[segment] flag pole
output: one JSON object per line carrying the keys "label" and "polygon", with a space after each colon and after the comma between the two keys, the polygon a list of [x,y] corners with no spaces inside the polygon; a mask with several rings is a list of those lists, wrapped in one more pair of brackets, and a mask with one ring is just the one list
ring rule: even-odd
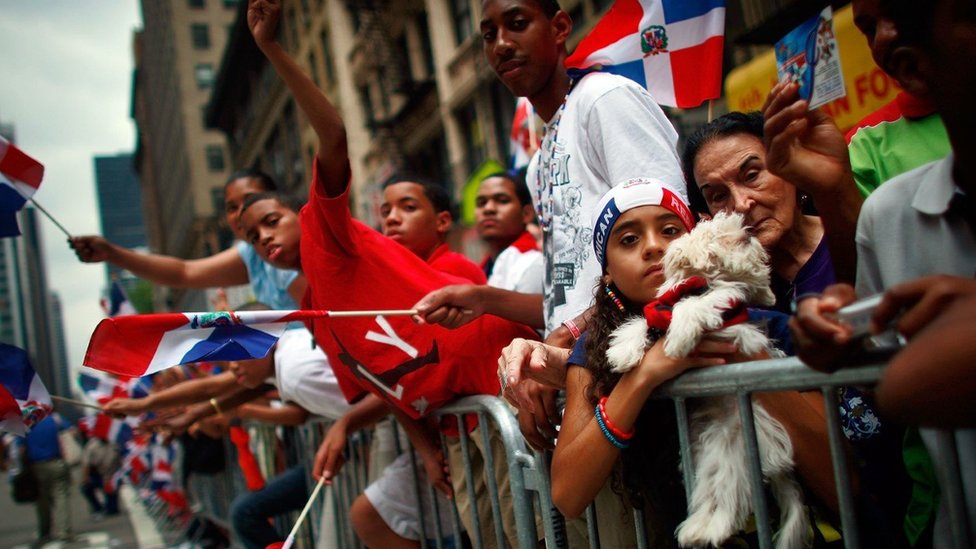
{"label": "flag pole", "polygon": [[709,98],[707,106],[707,122],[710,123],[714,118],[714,100]]}
{"label": "flag pole", "polygon": [[78,400],[59,396],[55,395],[49,395],[52,400],[74,405],[76,406],[90,408],[102,411],[103,409],[101,406],[92,404]]}
{"label": "flag pole", "polygon": [[321,490],[324,484],[326,479],[325,475],[322,475],[319,480],[307,502],[300,514],[288,536],[280,549],[290,549],[294,543],[297,532],[309,511],[318,494]]}
{"label": "flag pole", "polygon": [[31,196],[26,195],[15,185],[10,186],[26,200],[27,200],[33,203],[35,207],[51,221],[71,240],[72,236],[63,225],[59,222],[42,206]]}

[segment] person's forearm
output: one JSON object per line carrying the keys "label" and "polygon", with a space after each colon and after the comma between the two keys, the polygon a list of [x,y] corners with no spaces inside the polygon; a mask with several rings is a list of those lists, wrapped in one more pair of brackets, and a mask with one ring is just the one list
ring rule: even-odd
{"label": "person's forearm", "polygon": [[350,176],[346,130],[340,114],[307,74],[306,75],[278,42],[258,43],[258,45],[288,87],[299,106],[308,118],[319,139],[319,177],[327,196],[334,197],[345,191]]}
{"label": "person's forearm", "polygon": [[390,414],[390,407],[380,398],[372,394],[367,394],[365,397],[351,407],[347,413],[338,421],[344,423],[347,433],[355,432],[369,427],[373,425]]}
{"label": "person's forearm", "polygon": [[543,294],[526,294],[489,286],[484,286],[482,291],[485,308],[485,312],[509,320],[522,323],[536,329],[543,329],[545,326],[543,310]]}
{"label": "person's forearm", "polygon": [[140,253],[111,243],[105,261],[130,271],[140,277],[155,283],[172,287],[187,288],[202,288],[245,284],[249,281],[245,267],[236,249],[229,249],[207,258],[188,260],[164,255]]}
{"label": "person's forearm", "polygon": [[290,426],[295,426],[303,424],[309,415],[307,411],[294,403],[287,403],[283,406],[277,407],[247,403],[243,403],[235,408],[237,416],[242,419],[248,419],[281,425]]}
{"label": "person's forearm", "polygon": [[273,386],[265,384],[252,389],[241,387],[234,388],[229,391],[225,391],[223,395],[210,398],[209,402],[193,406],[187,413],[195,421],[217,414],[221,415],[245,403],[255,399],[265,394]]}
{"label": "person's forearm", "polygon": [[858,217],[863,203],[863,198],[857,189],[851,175],[849,183],[841,185],[829,196],[813,197],[814,202],[822,221],[837,282],[855,283],[857,260],[855,237]]}
{"label": "person's forearm", "polygon": [[413,447],[423,456],[427,456],[432,455],[440,450],[439,437],[426,423],[421,420],[413,419],[404,412],[387,404],[389,410],[395,415],[399,423],[404,429]]}
{"label": "person's forearm", "polygon": [[[593,380],[580,372],[581,368],[573,368],[569,375],[574,377],[568,383],[567,392],[572,391],[575,396],[567,405],[567,413],[564,418],[552,462],[552,495],[554,503],[567,516],[578,517],[594,499],[605,484],[620,457],[620,450],[607,440],[596,420],[594,409],[583,396],[583,388]],[[606,406],[607,414],[616,426],[625,431],[631,431],[650,392],[658,385],[658,381],[648,381],[636,369],[623,376],[609,396]]]}
{"label": "person's forearm", "polygon": [[178,406],[184,406],[199,402],[220,395],[236,385],[233,373],[225,372],[215,376],[182,382],[161,391],[152,393],[146,397],[146,409],[153,410]]}

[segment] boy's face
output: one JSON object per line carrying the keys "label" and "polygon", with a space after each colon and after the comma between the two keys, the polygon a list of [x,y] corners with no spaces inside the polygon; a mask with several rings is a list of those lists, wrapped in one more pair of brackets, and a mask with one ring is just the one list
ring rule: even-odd
{"label": "boy's face", "polygon": [[260,257],[275,267],[297,270],[301,268],[299,251],[301,232],[298,214],[274,199],[258,200],[248,207],[240,217],[240,222],[246,241],[252,244]]}
{"label": "boy's face", "polygon": [[412,182],[399,182],[387,186],[383,192],[383,201],[380,210],[383,221],[383,234],[404,246],[425,261],[436,248],[444,242],[444,238],[450,227],[452,219],[448,211],[435,212],[433,205],[425,193],[422,185]]}
{"label": "boy's face", "polygon": [[229,361],[226,366],[234,375],[238,384],[247,388],[254,388],[260,386],[268,379],[275,375],[273,352],[269,352],[265,357],[257,359],[238,361]]}
{"label": "boy's face", "polygon": [[239,220],[240,210],[245,199],[249,196],[265,192],[260,183],[257,179],[245,177],[237,179],[228,184],[225,188],[224,196],[225,200],[225,212],[227,223],[236,237],[243,239],[244,235],[240,227]]}
{"label": "boy's face", "polygon": [[514,183],[507,178],[498,176],[485,179],[480,185],[475,204],[475,214],[476,228],[480,237],[490,243],[498,243],[505,246],[510,244],[521,235],[532,215],[531,205],[522,205],[515,191]]}
{"label": "boy's face", "polygon": [[[482,19],[480,25],[485,56],[501,81],[517,96],[534,97],[551,79],[554,72],[562,61],[562,55],[565,50],[565,40],[572,25],[565,13],[560,12],[550,20],[536,2],[521,0],[484,0],[482,7]],[[568,22],[568,31],[564,28]]]}
{"label": "boy's face", "polygon": [[[976,72],[973,68],[976,63],[976,4],[971,0],[942,0],[935,2],[931,43],[922,75],[930,90],[955,146],[966,142],[970,144],[976,141],[972,136],[976,134],[976,109],[972,104],[973,91],[976,87]],[[957,149],[957,158],[962,155]]]}

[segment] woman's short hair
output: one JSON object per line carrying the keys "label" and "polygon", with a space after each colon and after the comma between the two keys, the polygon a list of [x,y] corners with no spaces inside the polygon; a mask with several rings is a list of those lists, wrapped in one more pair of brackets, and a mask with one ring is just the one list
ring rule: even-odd
{"label": "woman's short hair", "polygon": [[731,112],[719,117],[699,128],[687,139],[684,151],[682,155],[682,163],[690,207],[695,213],[709,213],[708,207],[704,197],[698,186],[694,176],[694,167],[696,158],[703,146],[716,138],[739,134],[745,134],[752,135],[762,140],[764,119],[762,113],[755,111],[749,113],[737,112]]}

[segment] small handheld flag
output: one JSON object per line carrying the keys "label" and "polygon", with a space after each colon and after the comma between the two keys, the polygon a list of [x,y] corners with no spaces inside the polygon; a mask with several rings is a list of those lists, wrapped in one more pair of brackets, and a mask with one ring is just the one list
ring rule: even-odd
{"label": "small handheld flag", "polygon": [[721,76],[724,41],[725,0],[617,0],[611,8],[566,60],[566,66],[573,72],[603,71],[627,77],[646,88],[659,105],[690,109],[721,95]]}
{"label": "small handheld flag", "polygon": [[17,347],[0,343],[0,431],[6,431],[22,436],[35,424],[50,414],[52,407],[51,399],[45,386],[34,370],[25,351]]}
{"label": "small handheld flag", "polygon": [[43,178],[44,168],[39,162],[26,154],[2,137],[0,137],[0,237],[21,235],[16,219],[16,213],[20,211],[37,190]]}

